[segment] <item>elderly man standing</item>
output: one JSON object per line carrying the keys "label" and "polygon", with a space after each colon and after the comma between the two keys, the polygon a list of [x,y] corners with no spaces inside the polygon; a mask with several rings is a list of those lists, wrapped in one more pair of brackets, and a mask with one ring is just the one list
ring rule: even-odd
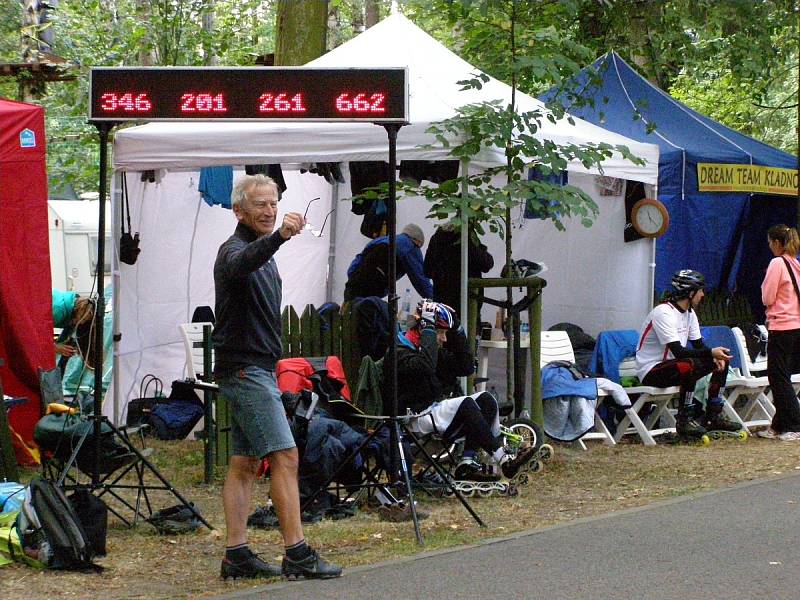
{"label": "elderly man standing", "polygon": [[[238,220],[236,231],[219,249],[214,269],[216,301],[216,325],[213,337],[215,353],[215,378],[230,407],[233,452],[223,490],[223,500],[227,532],[226,551],[221,567],[222,578],[289,577],[328,578],[341,576],[341,568],[324,560],[306,543],[301,523],[298,487],[298,455],[275,380],[275,365],[281,354],[281,282],[274,256],[281,246],[304,229],[304,219],[299,213],[287,213],[276,232],[278,193],[275,181],[263,175],[241,177],[235,184],[232,193],[233,210]],[[265,457],[269,458],[271,478],[270,494],[278,516],[286,553],[280,567],[268,564],[251,551],[247,543],[246,519],[250,512],[252,488],[260,461]]]}

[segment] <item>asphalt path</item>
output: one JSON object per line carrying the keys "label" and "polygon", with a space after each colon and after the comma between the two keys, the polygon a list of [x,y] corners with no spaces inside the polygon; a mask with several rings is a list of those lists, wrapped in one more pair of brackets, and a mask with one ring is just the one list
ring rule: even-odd
{"label": "asphalt path", "polygon": [[284,582],[229,594],[224,598],[297,598],[330,599],[443,598],[609,599],[726,598],[799,599],[800,591],[800,475],[794,474],[737,485],[727,489],[694,495],[491,540],[472,545],[346,570],[343,577],[337,580]]}

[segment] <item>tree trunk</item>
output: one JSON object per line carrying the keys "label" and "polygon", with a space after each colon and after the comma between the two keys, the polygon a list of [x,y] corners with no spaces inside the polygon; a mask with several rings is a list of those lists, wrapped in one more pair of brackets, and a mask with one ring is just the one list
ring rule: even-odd
{"label": "tree trunk", "polygon": [[144,25],[147,32],[139,42],[138,59],[139,66],[152,66],[154,63],[152,39],[149,24],[151,15],[150,11],[149,0],[136,0],[136,14],[139,21]]}
{"label": "tree trunk", "polygon": [[35,0],[22,0],[23,11],[22,26],[21,52],[22,60],[28,63],[34,63],[39,62],[38,55],[38,31],[39,21],[38,2]]}
{"label": "tree trunk", "polygon": [[275,65],[280,66],[302,65],[322,55],[326,49],[328,10],[328,0],[306,0],[299,2],[292,0],[278,0],[276,14],[276,34]]}
{"label": "tree trunk", "polygon": [[210,66],[218,66],[219,60],[214,52],[211,40],[213,36],[215,27],[215,8],[216,0],[205,0],[205,11],[203,14],[202,27],[204,31],[208,36],[208,40],[204,42],[203,52],[204,54],[204,64]]}
{"label": "tree trunk", "polygon": [[656,62],[656,51],[652,43],[649,24],[658,21],[659,5],[652,0],[637,0],[633,4],[627,32],[628,44],[633,61],[654,85],[665,90],[665,83],[662,79],[659,70],[659,66]]}
{"label": "tree trunk", "polygon": [[380,19],[380,10],[381,0],[365,0],[365,25],[367,29],[378,23]]}

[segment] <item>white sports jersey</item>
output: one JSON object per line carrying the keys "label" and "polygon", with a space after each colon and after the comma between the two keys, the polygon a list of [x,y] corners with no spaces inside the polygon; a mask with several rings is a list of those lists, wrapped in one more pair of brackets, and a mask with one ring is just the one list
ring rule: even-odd
{"label": "white sports jersey", "polygon": [[702,337],[696,313],[692,310],[682,311],[670,303],[666,302],[657,306],[650,312],[645,320],[639,340],[636,353],[637,373],[640,382],[656,364],[674,358],[666,344],[676,341],[686,348],[689,340],[697,340]]}

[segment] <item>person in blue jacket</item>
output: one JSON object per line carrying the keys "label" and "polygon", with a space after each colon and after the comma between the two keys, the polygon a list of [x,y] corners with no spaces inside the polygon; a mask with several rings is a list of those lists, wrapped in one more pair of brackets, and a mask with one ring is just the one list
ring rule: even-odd
{"label": "person in blue jacket", "polygon": [[[356,298],[374,296],[382,298],[388,295],[388,236],[382,236],[368,243],[350,264],[347,272],[348,278],[344,293],[344,301],[350,301]],[[398,280],[407,274],[416,291],[425,299],[434,296],[431,281],[424,275],[422,249],[425,239],[420,226],[412,223],[405,226],[396,240],[396,279]]]}
{"label": "person in blue jacket", "polygon": [[55,352],[59,357],[58,361],[63,375],[67,360],[78,352],[77,334],[78,328],[88,324],[94,319],[94,303],[88,298],[80,297],[76,292],[53,289],[52,294],[53,327],[63,329],[55,344]]}

